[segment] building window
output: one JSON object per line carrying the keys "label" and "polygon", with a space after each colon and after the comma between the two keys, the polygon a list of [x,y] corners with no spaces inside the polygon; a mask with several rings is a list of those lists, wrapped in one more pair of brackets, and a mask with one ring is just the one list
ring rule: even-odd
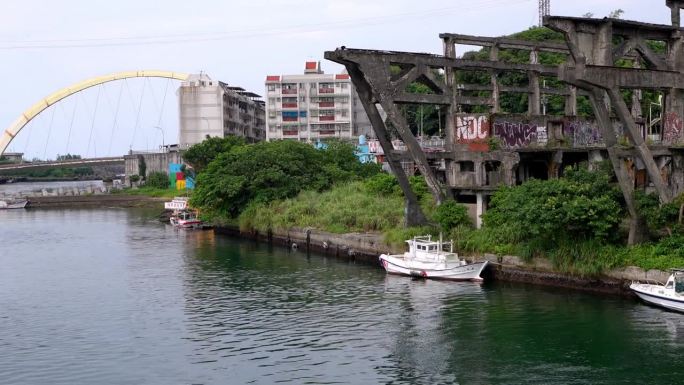
{"label": "building window", "polygon": [[275,84],[268,84],[268,91],[275,91],[276,87],[275,88]]}
{"label": "building window", "polygon": [[474,162],[472,161],[460,161],[462,162],[458,162],[460,167],[460,171],[463,172],[474,172]]}
{"label": "building window", "polygon": [[348,84],[346,83],[341,83],[340,87],[342,88],[340,89],[347,89]]}
{"label": "building window", "polygon": [[301,96],[300,98],[300,102],[306,102],[306,96]]}
{"label": "building window", "polygon": [[341,116],[343,117],[347,117],[348,115],[348,111],[346,110],[342,110],[341,112]]}

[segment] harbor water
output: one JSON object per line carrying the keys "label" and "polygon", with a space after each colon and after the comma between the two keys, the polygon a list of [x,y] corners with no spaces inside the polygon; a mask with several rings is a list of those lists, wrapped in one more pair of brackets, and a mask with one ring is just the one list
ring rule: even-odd
{"label": "harbor water", "polygon": [[649,307],[633,299],[506,283],[475,284],[416,280],[387,275],[378,267],[216,235],[210,231],[182,231],[156,221],[157,210],[103,208],[88,210],[3,210],[0,218],[0,384],[271,384],[275,383],[404,384],[671,384],[684,382],[684,315]]}

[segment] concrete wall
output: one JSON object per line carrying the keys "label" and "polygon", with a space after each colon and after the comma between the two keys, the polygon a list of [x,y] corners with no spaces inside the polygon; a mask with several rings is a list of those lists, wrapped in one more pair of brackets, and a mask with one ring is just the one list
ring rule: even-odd
{"label": "concrete wall", "polygon": [[143,159],[146,166],[146,176],[153,172],[163,172],[168,174],[168,168],[170,163],[182,163],[181,153],[177,151],[160,153],[133,154],[124,156],[125,162],[125,173],[126,177],[130,177],[132,175],[138,175],[139,171],[140,160]]}

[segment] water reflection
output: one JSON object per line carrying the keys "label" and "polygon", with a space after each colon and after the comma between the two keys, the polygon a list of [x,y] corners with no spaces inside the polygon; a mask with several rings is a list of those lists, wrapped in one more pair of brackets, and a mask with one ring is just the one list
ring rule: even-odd
{"label": "water reflection", "polygon": [[677,383],[682,374],[684,316],[643,305],[633,300],[510,284],[478,284],[415,280],[386,274],[379,268],[215,235],[209,231],[180,231],[156,221],[157,210],[47,210],[0,212],[0,221],[5,226],[0,236],[0,345],[0,384],[66,384],[273,383],[422,384],[445,383],[568,383],[572,384],[631,383]]}

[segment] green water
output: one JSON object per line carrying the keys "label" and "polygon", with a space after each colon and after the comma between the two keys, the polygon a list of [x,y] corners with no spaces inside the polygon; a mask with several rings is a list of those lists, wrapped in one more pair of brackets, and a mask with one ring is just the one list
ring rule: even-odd
{"label": "green water", "polygon": [[218,236],[210,232],[179,231],[154,221],[154,211],[102,209],[98,210],[1,210],[0,216],[0,384],[270,384],[274,383],[417,384],[457,383],[462,384],[684,384],[684,316],[646,306],[634,300],[512,284],[480,284],[421,281],[388,276],[379,268]]}

